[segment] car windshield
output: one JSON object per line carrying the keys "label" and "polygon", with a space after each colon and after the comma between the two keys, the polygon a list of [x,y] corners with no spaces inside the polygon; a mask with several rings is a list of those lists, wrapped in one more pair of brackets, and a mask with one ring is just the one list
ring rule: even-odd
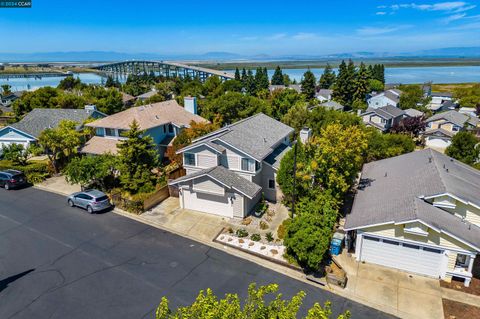
{"label": "car windshield", "polygon": [[96,202],[100,202],[108,199],[108,197],[106,196],[102,196],[97,198],[96,197]]}

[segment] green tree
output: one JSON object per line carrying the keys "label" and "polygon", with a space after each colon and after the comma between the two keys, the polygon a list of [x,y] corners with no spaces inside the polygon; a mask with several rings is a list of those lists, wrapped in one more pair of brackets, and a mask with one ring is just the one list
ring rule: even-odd
{"label": "green tree", "polygon": [[118,158],[109,154],[103,155],[77,157],[73,158],[65,168],[63,172],[68,182],[72,184],[79,184],[83,187],[92,186],[97,187],[105,191],[111,189],[114,185],[116,174],[116,169]]}
{"label": "green tree", "polygon": [[[209,288],[205,291],[201,291],[194,302],[190,305],[179,308],[175,310],[170,309],[168,299],[163,296],[156,312],[156,319],[211,319],[215,318],[236,319],[264,319],[268,318],[289,319],[298,319],[297,315],[306,294],[302,291],[299,292],[289,300],[284,300],[282,294],[278,294],[279,285],[273,284],[257,287],[255,283],[251,283],[248,289],[248,296],[244,302],[241,302],[237,294],[226,294],[224,298],[220,299],[214,295],[213,291]],[[308,311],[308,315],[303,319],[330,319],[332,314],[330,302],[326,302],[322,308],[317,302]],[[346,312],[338,316],[337,319],[346,319],[350,318],[350,312]]]}
{"label": "green tree", "polygon": [[257,90],[256,85],[256,81],[252,71],[250,70],[248,70],[245,81],[245,88],[247,93],[254,96]]}
{"label": "green tree", "polygon": [[201,111],[201,115],[211,121],[217,120],[220,125],[229,124],[261,112],[269,115],[271,114],[270,105],[265,101],[249,95],[245,95],[238,92],[228,92],[216,98],[207,101]]}
{"label": "green tree", "polygon": [[272,85],[284,85],[284,77],[281,69],[280,66],[277,66],[272,77],[271,82]]}
{"label": "green tree", "polygon": [[356,90],[355,82],[356,72],[354,63],[350,59],[348,66],[343,60],[339,67],[339,72],[334,86],[332,95],[334,100],[347,107],[351,107],[354,100],[354,94]]}
{"label": "green tree", "polygon": [[146,193],[154,190],[156,178],[152,171],[159,164],[157,151],[152,138],[139,128],[138,123],[134,120],[130,126],[130,128],[124,135],[125,139],[118,144],[118,151],[119,163],[118,167],[120,172],[120,182],[123,189],[131,194],[142,193]]}
{"label": "green tree", "polygon": [[29,112],[35,108],[57,108],[57,98],[60,93],[60,91],[54,88],[47,86],[48,87],[43,87],[36,90],[35,91],[25,92],[19,99],[15,100],[12,107],[16,116],[19,117]]}
{"label": "green tree", "polygon": [[320,78],[319,83],[319,87],[322,89],[329,89],[333,86],[334,82],[335,84],[336,76],[331,66],[327,63],[323,73]]}
{"label": "green tree", "polygon": [[375,79],[370,79],[369,82],[369,92],[380,92],[384,90],[384,84],[381,82]]}
{"label": "green tree", "polygon": [[82,96],[80,96],[73,94],[64,93],[57,96],[56,101],[56,107],[64,109],[79,109],[83,108],[87,104],[85,100]]}
{"label": "green tree", "polygon": [[61,80],[57,87],[58,89],[65,90],[72,90],[81,86],[81,82],[79,78],[75,78],[72,76],[66,76],[65,78]]}
{"label": "green tree", "polygon": [[[310,190],[308,188],[304,188],[304,184],[300,183],[301,179],[301,175],[297,170],[296,179],[296,185],[295,189],[293,185],[294,178],[293,175],[294,159],[294,148],[288,151],[282,159],[280,163],[280,167],[277,173],[277,181],[282,191],[284,198],[284,203],[291,208],[292,196],[295,192],[296,198],[300,198],[306,196]],[[301,143],[297,143],[297,168],[299,165],[301,169],[306,161],[305,158],[304,145]]]}
{"label": "green tree", "polygon": [[360,65],[358,72],[356,73],[355,82],[355,91],[353,95],[353,101],[362,101],[362,102],[366,100],[366,96],[369,92],[370,85],[369,81],[370,79],[370,75],[367,68],[366,67],[363,62]]}
{"label": "green tree", "polygon": [[283,74],[283,81],[284,85],[289,86],[291,83],[292,85],[292,82],[288,74],[284,73],[286,74]]}
{"label": "green tree", "polygon": [[271,96],[272,116],[278,120],[281,120],[289,110],[292,107],[296,104],[301,102],[304,100],[304,96],[300,94],[296,91],[292,89],[288,89],[281,90],[276,90],[272,92]]}
{"label": "green tree", "polygon": [[415,147],[415,143],[412,138],[408,135],[404,134],[395,134],[391,133],[387,134],[383,134],[374,128],[367,128],[368,140],[368,147],[365,158],[366,162],[376,161],[379,160],[396,156],[414,151]]}
{"label": "green tree", "polygon": [[476,83],[478,84],[474,84],[470,87],[460,87],[455,89],[453,95],[454,99],[458,100],[461,107],[475,107],[480,104],[480,83]]}
{"label": "green tree", "polygon": [[241,77],[240,72],[238,68],[239,67],[236,67],[235,72],[235,77],[234,79],[238,81],[241,81]]}
{"label": "green tree", "polygon": [[473,165],[479,161],[480,149],[479,141],[473,133],[466,131],[461,131],[453,136],[452,140],[451,145],[446,148],[445,154],[458,160],[469,165]]}
{"label": "green tree", "polygon": [[22,144],[11,143],[13,144],[2,145],[2,151],[1,153],[3,157],[3,159],[12,161],[15,165],[25,166],[29,157],[30,153],[29,149],[24,147]]}
{"label": "green tree", "polygon": [[1,90],[0,92],[0,96],[6,96],[12,94],[11,87],[9,84],[4,84],[0,86]]}
{"label": "green tree", "polygon": [[316,191],[313,197],[305,197],[301,198],[297,205],[296,210],[297,214],[288,225],[284,243],[287,249],[287,253],[294,257],[301,266],[310,270],[318,270],[326,252],[328,251],[333,232],[333,228],[335,224],[338,214],[338,205],[336,200],[329,194]]}
{"label": "green tree", "polygon": [[301,89],[302,93],[306,98],[308,100],[312,99],[315,97],[316,89],[316,79],[313,73],[309,70],[307,70],[304,74],[301,83]]}
{"label": "green tree", "polygon": [[269,86],[269,82],[267,70],[268,69],[264,68],[259,67],[261,68],[257,68],[255,76],[255,93],[262,90],[268,90]]}
{"label": "green tree", "polygon": [[283,117],[282,122],[294,128],[297,133],[304,127],[305,127],[309,120],[310,114],[306,102],[298,102],[292,107],[290,107],[286,114]]}
{"label": "green tree", "polygon": [[424,96],[423,91],[420,85],[402,85],[398,88],[403,92],[400,96],[399,105],[400,109],[411,109],[409,108],[417,109],[421,111],[426,111],[426,105],[430,102],[430,98]]}
{"label": "green tree", "polygon": [[56,128],[50,128],[45,130],[39,135],[38,140],[39,143],[47,153],[50,163],[57,174],[60,170],[61,166],[68,162],[68,159],[73,155],[77,153],[77,149],[81,144],[81,134],[76,130],[78,123],[63,119]]}
{"label": "green tree", "polygon": [[157,91],[157,95],[160,95],[163,99],[163,101],[171,99],[174,92],[175,82],[173,81],[163,81],[155,85],[156,91]]}

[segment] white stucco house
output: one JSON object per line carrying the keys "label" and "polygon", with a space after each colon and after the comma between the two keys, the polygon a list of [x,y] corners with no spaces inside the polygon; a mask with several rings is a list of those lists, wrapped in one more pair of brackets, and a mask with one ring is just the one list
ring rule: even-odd
{"label": "white stucco house", "polygon": [[259,201],[263,193],[266,200],[274,202],[280,198],[281,194],[276,179],[276,174],[282,158],[290,148],[290,136],[294,130],[290,127],[262,113],[253,116],[222,128],[195,140],[192,144],[178,151],[183,157],[183,166],[186,170],[186,175],[168,183],[178,188],[180,204],[182,208],[233,218],[242,218],[248,215]]}
{"label": "white stucco house", "polygon": [[462,279],[467,287],[471,280],[474,267],[480,267],[479,263],[475,261],[480,249],[480,171],[431,149],[426,149],[395,157],[365,164],[362,170],[358,191],[355,197],[351,213],[347,215],[345,227],[348,240],[355,250],[355,257],[357,261],[377,264],[409,272],[450,281],[453,278]]}
{"label": "white stucco house", "polygon": [[367,99],[368,108],[377,109],[375,108],[380,108],[385,106],[390,105],[397,107],[398,107],[400,99],[400,95],[404,92],[398,89],[390,89],[383,92],[374,95]]}

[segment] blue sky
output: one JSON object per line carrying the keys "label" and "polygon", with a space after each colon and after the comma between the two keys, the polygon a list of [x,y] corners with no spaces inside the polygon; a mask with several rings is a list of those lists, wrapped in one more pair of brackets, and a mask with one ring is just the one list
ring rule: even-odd
{"label": "blue sky", "polygon": [[361,51],[390,52],[404,52],[425,49],[460,46],[480,46],[480,4],[476,1],[392,1],[370,0],[314,1],[299,0],[286,2],[265,0],[219,1],[198,0],[168,1],[136,1],[86,0],[80,1],[32,0],[32,9],[0,9],[0,32],[4,46],[0,48],[0,52],[14,52],[25,53],[34,52],[99,50],[133,53],[139,52],[169,54],[198,54],[214,51],[223,51],[244,54],[267,54],[272,55],[295,54],[322,54]]}

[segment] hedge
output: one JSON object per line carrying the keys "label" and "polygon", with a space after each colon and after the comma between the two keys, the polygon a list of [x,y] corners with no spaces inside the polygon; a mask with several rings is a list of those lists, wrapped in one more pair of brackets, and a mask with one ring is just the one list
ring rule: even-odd
{"label": "hedge", "polygon": [[22,171],[26,176],[28,182],[35,184],[40,183],[50,176],[50,172],[47,161],[34,161],[28,162],[28,164],[24,166],[14,164],[10,161],[6,160],[0,160],[0,170],[12,169]]}

